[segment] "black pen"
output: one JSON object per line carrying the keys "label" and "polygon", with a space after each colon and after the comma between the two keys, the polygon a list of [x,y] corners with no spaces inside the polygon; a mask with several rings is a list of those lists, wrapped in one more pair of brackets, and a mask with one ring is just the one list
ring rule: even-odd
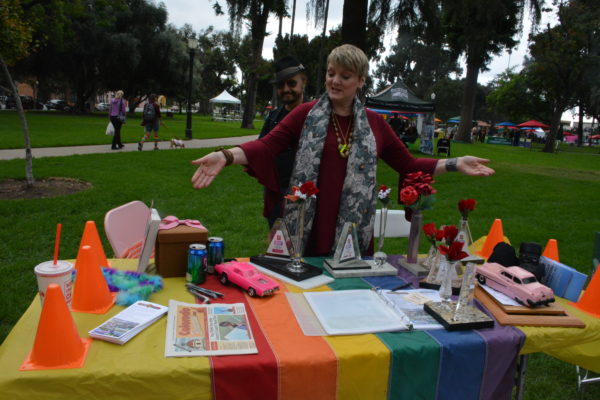
{"label": "black pen", "polygon": [[395,288],[391,289],[391,291],[394,291],[404,289],[411,286],[413,284],[410,282],[408,282],[404,284]]}

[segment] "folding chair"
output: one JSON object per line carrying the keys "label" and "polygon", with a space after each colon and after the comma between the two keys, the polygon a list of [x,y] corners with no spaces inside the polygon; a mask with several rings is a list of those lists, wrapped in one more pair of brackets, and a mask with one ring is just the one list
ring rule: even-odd
{"label": "folding chair", "polygon": [[[411,223],[405,219],[405,210],[388,210],[387,218],[384,235],[386,237],[409,237]],[[377,209],[376,214],[374,228],[374,236],[378,237],[379,233],[381,209]]]}
{"label": "folding chair", "polygon": [[440,155],[440,153],[445,153],[449,158],[450,156],[450,149],[451,143],[449,139],[442,138],[437,141],[437,155]]}
{"label": "folding chair", "polygon": [[141,247],[145,238],[147,222],[150,216],[150,210],[148,206],[140,201],[132,201],[108,211],[105,215],[104,224],[105,232],[116,258],[138,258],[141,251]]}

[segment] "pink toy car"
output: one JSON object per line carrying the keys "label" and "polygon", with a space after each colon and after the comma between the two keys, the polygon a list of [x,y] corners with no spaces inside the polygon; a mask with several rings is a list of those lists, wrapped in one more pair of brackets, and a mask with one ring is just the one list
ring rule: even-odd
{"label": "pink toy car", "polygon": [[553,290],[538,282],[533,274],[518,266],[505,267],[496,263],[486,263],[477,267],[476,274],[477,279],[480,284],[485,284],[490,287],[503,293],[521,304],[531,307],[539,305],[546,305],[555,301]]}
{"label": "pink toy car", "polygon": [[229,262],[215,265],[215,271],[219,276],[219,280],[224,286],[230,282],[244,289],[252,297],[269,295],[280,289],[277,283],[272,279],[258,272],[255,267],[250,264],[242,262]]}

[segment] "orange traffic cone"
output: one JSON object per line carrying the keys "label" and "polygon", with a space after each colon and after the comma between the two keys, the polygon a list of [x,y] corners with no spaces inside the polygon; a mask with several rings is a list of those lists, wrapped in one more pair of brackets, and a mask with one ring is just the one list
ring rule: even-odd
{"label": "orange traffic cone", "polygon": [[543,253],[542,256],[549,258],[555,261],[560,262],[557,242],[555,239],[549,239],[547,243]]}
{"label": "orange traffic cone", "polygon": [[596,269],[595,273],[588,285],[583,294],[577,303],[569,303],[572,305],[583,311],[584,311],[596,317],[600,318],[600,264]]}
{"label": "orange traffic cone", "polygon": [[79,335],[73,319],[63,295],[60,287],[56,284],[50,284],[47,289],[32,350],[20,367],[20,371],[32,370],[81,368],[85,361],[91,338],[82,339]]}
{"label": "orange traffic cone", "polygon": [[[87,245],[91,247],[94,256],[98,263],[102,267],[111,267],[106,257],[98,232],[94,221],[87,221],[84,230],[77,255],[77,259],[79,259],[81,252],[82,247]],[[77,269],[77,262],[75,265],[75,269]]]}
{"label": "orange traffic cone", "polygon": [[489,258],[492,253],[495,246],[500,242],[504,242],[504,237],[501,219],[495,219],[489,232],[482,248],[477,254],[485,259]]}
{"label": "orange traffic cone", "polygon": [[109,310],[114,303],[116,297],[116,293],[111,293],[98,263],[93,254],[90,246],[85,245],[80,248],[81,255],[76,261],[77,271],[72,299],[72,311],[98,314],[102,314]]}

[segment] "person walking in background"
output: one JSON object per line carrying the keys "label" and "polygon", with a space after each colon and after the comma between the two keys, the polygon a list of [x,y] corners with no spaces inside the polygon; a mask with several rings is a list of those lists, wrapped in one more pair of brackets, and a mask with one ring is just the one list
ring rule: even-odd
{"label": "person walking in background", "polygon": [[159,124],[162,124],[161,119],[160,107],[156,102],[157,96],[154,94],[150,94],[148,102],[144,107],[142,121],[141,125],[144,126],[144,135],[138,144],[138,150],[142,151],[144,142],[149,139],[152,132],[154,132],[154,150],[159,150],[158,143],[159,139],[158,134],[159,128]]}
{"label": "person walking in background", "polygon": [[122,149],[124,146],[121,141],[121,128],[124,123],[125,125],[126,115],[126,105],[123,96],[124,92],[122,90],[118,90],[115,94],[115,97],[111,101],[108,114],[109,119],[112,124],[114,128],[114,132],[111,149],[114,150]]}
{"label": "person walking in background", "polygon": [[[298,60],[291,56],[286,56],[275,62],[275,78],[270,82],[276,86],[277,94],[282,104],[268,115],[259,136],[260,139],[266,135],[295,108],[304,102],[304,92],[307,82],[305,68]],[[295,156],[296,148],[291,147],[276,156],[276,170],[280,190],[277,192],[269,190],[265,185],[263,215],[267,220],[270,229],[276,220],[283,215],[284,205],[284,197],[287,193]]]}

